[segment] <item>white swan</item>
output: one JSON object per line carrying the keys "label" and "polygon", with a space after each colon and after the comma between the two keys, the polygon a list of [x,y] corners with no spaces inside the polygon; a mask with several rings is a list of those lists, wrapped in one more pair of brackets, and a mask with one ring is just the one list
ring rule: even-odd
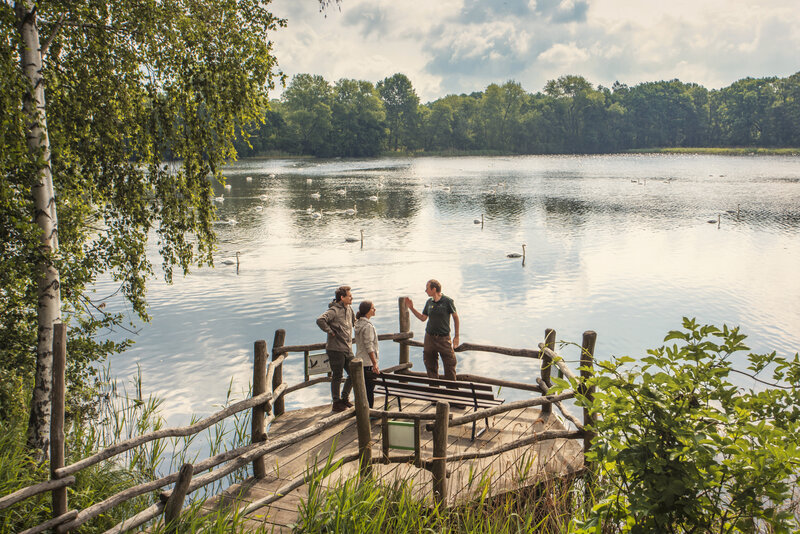
{"label": "white swan", "polygon": [[337,195],[338,194],[344,196],[347,194],[346,187],[335,191]]}
{"label": "white swan", "polygon": [[523,252],[521,254],[516,252],[507,254],[506,257],[511,258],[521,258],[519,257],[525,258],[525,249],[526,245],[522,243],[522,250]]}
{"label": "white swan", "polygon": [[224,194],[217,197],[216,196],[213,200],[216,202],[223,203],[224,201]]}
{"label": "white swan", "polygon": [[310,197],[316,199],[320,199],[321,196],[320,193],[316,192],[311,194],[310,193]]}
{"label": "white swan", "polygon": [[313,212],[311,215],[312,219],[318,219],[322,217],[322,211],[321,208],[319,212]]}
{"label": "white swan", "polygon": [[239,257],[240,253],[241,252],[237,251],[235,256],[236,260],[227,259],[220,262],[221,264],[226,265],[239,265]]}
{"label": "white swan", "polygon": [[314,211],[313,210],[312,206],[308,206],[310,207],[306,208],[306,213],[310,214]]}
{"label": "white swan", "polygon": [[261,211],[263,210],[263,206],[259,205],[257,206],[256,206],[255,210],[257,211]]}
{"label": "white swan", "polygon": [[346,209],[345,212],[348,215],[355,215],[357,212],[356,205],[354,202],[354,205],[352,209]]}
{"label": "white swan", "polygon": [[373,195],[367,198],[371,201],[378,201],[378,197],[375,195]]}
{"label": "white swan", "polygon": [[269,199],[268,195],[264,194],[263,194],[258,197],[262,200],[265,201]]}
{"label": "white swan", "polygon": [[272,174],[269,174],[269,178],[275,178],[276,175],[274,173],[270,173]]}
{"label": "white swan", "polygon": [[226,184],[224,187],[225,190],[227,191],[231,191],[232,186],[230,185],[232,184]]}
{"label": "white swan", "polygon": [[246,179],[247,182],[252,182],[252,176],[247,176]]}
{"label": "white swan", "polygon": [[356,237],[349,236],[345,238],[345,241],[351,243],[361,241],[363,244],[363,236],[364,234],[363,229],[359,231],[361,235],[360,239]]}

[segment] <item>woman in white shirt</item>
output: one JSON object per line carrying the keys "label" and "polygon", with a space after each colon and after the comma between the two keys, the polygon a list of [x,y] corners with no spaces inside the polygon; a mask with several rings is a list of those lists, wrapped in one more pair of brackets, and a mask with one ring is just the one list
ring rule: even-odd
{"label": "woman in white shirt", "polygon": [[355,331],[355,339],[357,347],[355,358],[360,359],[363,363],[365,382],[367,393],[368,404],[372,409],[374,401],[374,377],[380,373],[378,362],[378,336],[374,326],[369,319],[375,315],[375,308],[371,301],[366,300],[360,303],[358,312],[356,316]]}

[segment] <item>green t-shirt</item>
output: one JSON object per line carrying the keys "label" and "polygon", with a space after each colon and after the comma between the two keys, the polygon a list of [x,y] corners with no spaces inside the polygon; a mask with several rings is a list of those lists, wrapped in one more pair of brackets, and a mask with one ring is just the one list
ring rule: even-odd
{"label": "green t-shirt", "polygon": [[450,334],[450,315],[456,313],[456,308],[453,300],[443,294],[437,303],[431,298],[429,298],[421,314],[428,316],[426,332],[430,334],[443,336]]}

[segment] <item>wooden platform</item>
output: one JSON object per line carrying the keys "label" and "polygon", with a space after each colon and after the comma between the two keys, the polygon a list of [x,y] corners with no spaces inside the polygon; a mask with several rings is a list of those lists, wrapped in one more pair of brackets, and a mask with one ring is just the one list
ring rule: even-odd
{"label": "wooden platform", "polygon": [[[447,464],[451,474],[448,481],[448,503],[452,504],[468,500],[478,489],[483,476],[491,479],[491,492],[496,495],[554,477],[574,472],[583,467],[582,443],[574,440],[557,439],[482,459]],[[288,446],[267,457],[267,478],[260,480],[250,479],[229,488],[221,495],[209,500],[206,505],[210,510],[222,505],[234,504],[238,507],[273,494],[301,474],[316,461],[324,463],[335,443],[334,459],[358,452],[355,417],[295,445]],[[490,428],[474,441],[470,441],[471,424],[449,428],[448,455],[491,449],[536,432],[565,429],[561,419],[552,414],[543,418],[538,407],[510,411],[490,419]],[[290,532],[293,524],[297,522],[299,504],[308,494],[303,485],[271,505],[260,509],[249,516],[247,522],[255,530]],[[274,421],[269,430],[269,439],[275,439],[310,426],[331,414],[329,405],[286,412]],[[389,483],[398,478],[413,479],[413,487],[421,498],[430,499],[432,488],[430,472],[407,464],[376,464],[373,469],[375,476]],[[355,475],[358,467],[357,462],[345,465],[325,482],[329,484]],[[403,401],[403,411],[434,412],[436,408],[427,401]],[[380,421],[374,421],[372,429],[374,458],[381,456],[381,440]],[[432,457],[432,433],[423,429],[421,441],[423,459]],[[463,414],[465,410],[456,409],[451,412],[456,416]],[[375,406],[382,406],[383,398],[376,398]]]}

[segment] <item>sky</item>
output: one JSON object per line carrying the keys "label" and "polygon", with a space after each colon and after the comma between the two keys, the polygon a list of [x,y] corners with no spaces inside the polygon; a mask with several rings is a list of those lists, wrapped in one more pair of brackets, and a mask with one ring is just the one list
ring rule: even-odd
{"label": "sky", "polygon": [[272,34],[280,69],[290,78],[297,73],[320,74],[332,83],[343,77],[376,82],[399,72],[408,76],[423,103],[443,96],[484,90],[488,84],[515,80],[528,92],[542,91],[547,81],[569,74],[582,75],[593,84],[610,87],[616,80],[632,86],[643,82],[675,79],[697,83],[711,89],[723,87],[744,77],[787,76],[800,71],[800,0],[344,0],[320,13],[319,0],[272,0],[272,13],[287,20],[288,26]]}

